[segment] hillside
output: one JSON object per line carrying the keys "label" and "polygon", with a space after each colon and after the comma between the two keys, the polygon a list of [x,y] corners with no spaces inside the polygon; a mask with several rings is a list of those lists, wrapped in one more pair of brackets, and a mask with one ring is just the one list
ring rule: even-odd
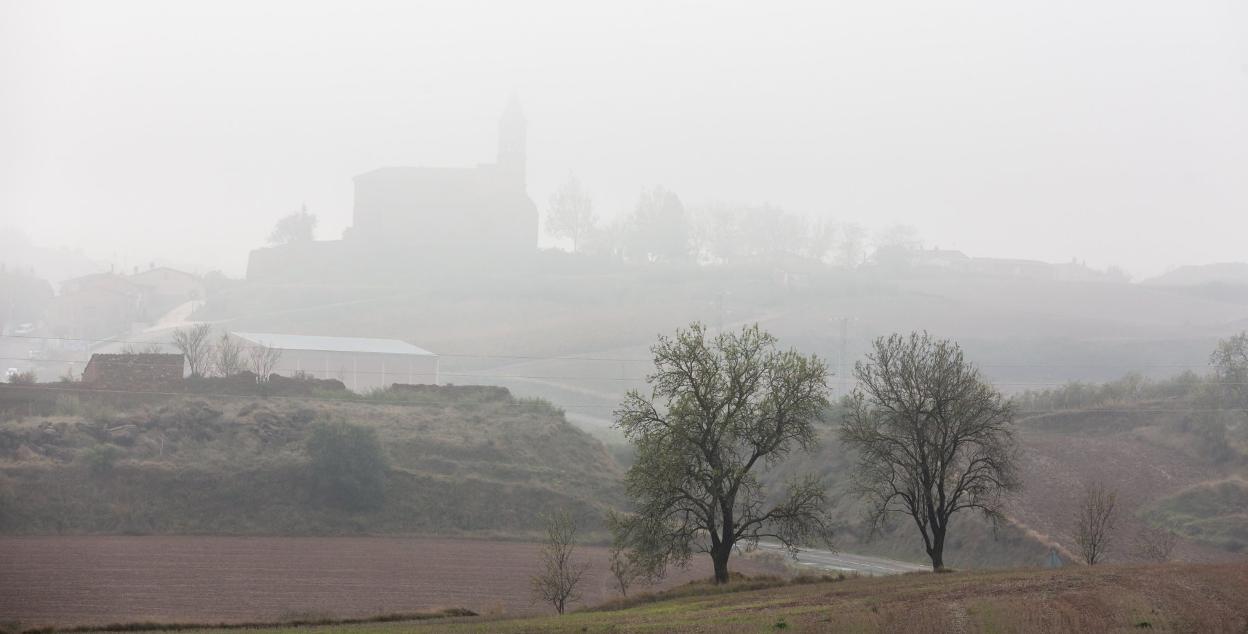
{"label": "hillside", "polygon": [[[1119,632],[1145,630],[1159,632],[1241,632],[1248,628],[1248,610],[1241,598],[1248,595],[1248,565],[1169,565],[1165,566],[1107,566],[942,574],[922,573],[880,578],[857,578],[777,585],[743,583],[744,589],[764,585],[764,589],[737,591],[733,588],[682,587],[657,596],[554,617],[511,619],[472,617],[432,621],[336,626],[331,631],[347,634],[386,634],[402,632],[522,633],[553,632],[757,632],[778,630],[927,633],[948,632]],[[306,630],[272,628],[257,631],[287,634]]]}
{"label": "hillside", "polygon": [[1135,284],[1046,280],[928,270],[884,272],[870,266],[852,270],[818,267],[787,269],[780,265],[701,267],[674,265],[626,266],[599,259],[566,257],[487,277],[451,272],[433,279],[356,281],[358,285],[230,283],[214,289],[194,318],[215,322],[228,329],[330,335],[350,334],[403,339],[443,355],[440,367],[445,381],[504,386],[518,396],[542,398],[567,411],[570,421],[607,441],[620,439],[609,428],[612,412],[629,389],[641,388],[651,367],[649,349],[656,337],[698,320],[717,327],[757,322],[787,345],[829,360],[836,397],[845,392],[853,364],[866,352],[873,337],[918,329],[957,340],[990,380],[1011,394],[1058,385],[1070,380],[1105,381],[1131,371],[1160,378],[1186,368],[1202,371],[1217,340],[1245,328],[1248,305],[1233,298],[1194,296],[1186,289]]}
{"label": "hillside", "polygon": [[[12,416],[0,423],[0,529],[9,534],[103,533],[206,534],[316,534],[395,533],[525,535],[538,526],[540,513],[567,507],[598,529],[603,509],[619,502],[619,469],[602,445],[566,422],[561,412],[542,402],[514,398],[503,389],[446,387],[361,399],[208,395],[160,397],[122,403],[82,391],[62,391],[46,415]],[[345,421],[375,430],[388,461],[384,505],[373,511],[348,511],[328,505],[314,492],[305,442],[317,423]],[[0,387],[0,401],[16,398],[22,388]]]}
{"label": "hillside", "polygon": [[[1117,382],[1099,388],[1117,400],[1103,402],[1087,399],[1066,405],[1034,399],[1020,401],[1017,436],[1021,451],[1022,489],[1011,498],[1006,513],[1009,522],[995,529],[972,513],[961,514],[949,536],[945,560],[955,568],[1034,566],[1043,565],[1052,547],[1067,559],[1074,558],[1076,549],[1069,529],[1075,504],[1087,484],[1098,480],[1118,492],[1119,520],[1109,561],[1142,562],[1136,551],[1138,533],[1147,526],[1173,530],[1180,538],[1173,556],[1182,561],[1248,561],[1248,517],[1236,503],[1248,498],[1244,477],[1248,470],[1248,419],[1236,409],[1214,411],[1193,398],[1160,400],[1133,396]],[[918,562],[927,560],[912,525],[900,517],[884,535],[870,536],[863,527],[863,509],[851,485],[854,464],[834,433],[839,412],[830,412],[820,445],[813,454],[797,454],[769,479],[781,483],[788,474],[812,471],[821,474],[830,485],[836,505],[832,511],[841,523],[836,546],[847,551]],[[1088,393],[1092,388],[1075,386],[1057,392]]]}

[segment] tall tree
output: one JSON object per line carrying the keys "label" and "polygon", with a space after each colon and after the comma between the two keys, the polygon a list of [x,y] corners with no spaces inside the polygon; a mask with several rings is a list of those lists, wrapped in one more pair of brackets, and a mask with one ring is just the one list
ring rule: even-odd
{"label": "tall tree", "polygon": [[616,413],[617,425],[636,448],[636,461],[626,474],[625,485],[636,511],[614,527],[617,541],[627,544],[650,577],[661,575],[669,563],[685,565],[695,552],[711,555],[717,584],[727,582],[729,557],[738,544],[754,545],[762,536],[776,539],[791,550],[810,539],[831,542],[825,485],[813,475],[793,480],[782,490],[767,496],[757,474],[776,464],[794,448],[809,449],[815,442],[814,420],[827,405],[827,368],[817,357],[777,349],[777,340],[754,325],[737,332],[709,335],[704,325],[696,323],[670,337],[661,337],[653,348],[655,371],[648,377],[650,396],[632,390]]}
{"label": "tall tree", "polygon": [[836,255],[834,259],[837,264],[846,268],[856,268],[862,264],[866,257],[866,245],[867,229],[855,223],[848,223],[840,226],[840,237],[835,246]]}
{"label": "tall tree", "polygon": [[283,217],[277,222],[268,239],[268,243],[276,245],[300,242],[309,242],[313,240],[315,230],[318,220],[316,216],[308,212],[305,204],[300,210]]}
{"label": "tall tree", "polygon": [[573,253],[579,252],[585,240],[594,229],[596,222],[591,198],[574,174],[570,174],[563,185],[551,197],[549,210],[547,216],[547,227],[552,236],[571,240]]}
{"label": "tall tree", "polygon": [[230,337],[228,332],[222,332],[211,356],[213,370],[217,376],[228,377],[238,374],[244,370],[243,350],[241,344],[236,340]]}
{"label": "tall tree", "polygon": [[1248,332],[1241,333],[1219,341],[1215,349],[1210,356],[1210,364],[1214,366],[1220,392],[1228,397],[1228,404],[1234,406],[1248,404]]}
{"label": "tall tree", "polygon": [[633,260],[653,262],[676,262],[688,260],[692,252],[689,217],[683,204],[676,194],[659,186],[643,192],[629,220],[626,256]]}
{"label": "tall tree", "polygon": [[268,382],[280,359],[283,351],[279,348],[273,347],[261,343],[248,346],[246,360],[249,367],[256,377],[256,382],[263,383]]}
{"label": "tall tree", "polygon": [[906,337],[897,334],[875,340],[872,352],[854,367],[859,386],[847,399],[848,408],[841,431],[842,440],[858,454],[856,485],[869,501],[873,529],[880,529],[893,514],[911,517],[919,532],[934,570],[944,569],[944,547],[951,518],[961,510],[977,510],[995,522],[1002,518],[1003,495],[1019,486],[1011,405],[967,362],[957,344],[916,333]]}

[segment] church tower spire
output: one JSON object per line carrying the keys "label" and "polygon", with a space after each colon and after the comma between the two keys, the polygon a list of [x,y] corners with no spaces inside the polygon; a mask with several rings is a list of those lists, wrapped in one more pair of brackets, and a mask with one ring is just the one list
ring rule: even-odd
{"label": "church tower spire", "polygon": [[512,92],[499,124],[498,147],[498,157],[497,161],[499,168],[510,176],[513,182],[523,188],[526,182],[526,154],[527,122],[521,108],[517,94]]}

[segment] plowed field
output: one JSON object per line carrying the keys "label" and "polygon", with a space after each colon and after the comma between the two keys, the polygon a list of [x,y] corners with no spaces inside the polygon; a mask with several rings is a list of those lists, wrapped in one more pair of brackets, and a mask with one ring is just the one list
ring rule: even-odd
{"label": "plowed field", "polygon": [[[478,612],[543,613],[549,608],[531,603],[528,579],[537,568],[538,544],[441,538],[351,538],[110,536],[106,537],[0,537],[0,621],[18,621],[22,626],[94,624],[141,621],[182,622],[238,622],[275,620],[311,614],[341,618],[459,606]],[[606,548],[584,547],[578,551],[591,564],[583,599],[591,604],[616,596],[610,586]],[[710,575],[709,561],[696,560],[689,570],[674,572],[663,587]],[[733,568],[750,575],[774,570],[759,562],[742,559]]]}

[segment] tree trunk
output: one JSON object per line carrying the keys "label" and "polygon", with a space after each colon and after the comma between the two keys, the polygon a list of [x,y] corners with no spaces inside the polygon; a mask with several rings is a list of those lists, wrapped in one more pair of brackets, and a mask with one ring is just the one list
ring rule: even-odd
{"label": "tree trunk", "polygon": [[731,545],[721,544],[718,548],[714,548],[711,553],[714,569],[714,578],[716,584],[723,584],[729,581],[728,563],[731,552]]}
{"label": "tree trunk", "polygon": [[932,537],[932,545],[928,552],[930,558],[932,563],[933,571],[939,572],[944,570],[943,556],[944,536],[945,538],[944,529],[934,529]]}

